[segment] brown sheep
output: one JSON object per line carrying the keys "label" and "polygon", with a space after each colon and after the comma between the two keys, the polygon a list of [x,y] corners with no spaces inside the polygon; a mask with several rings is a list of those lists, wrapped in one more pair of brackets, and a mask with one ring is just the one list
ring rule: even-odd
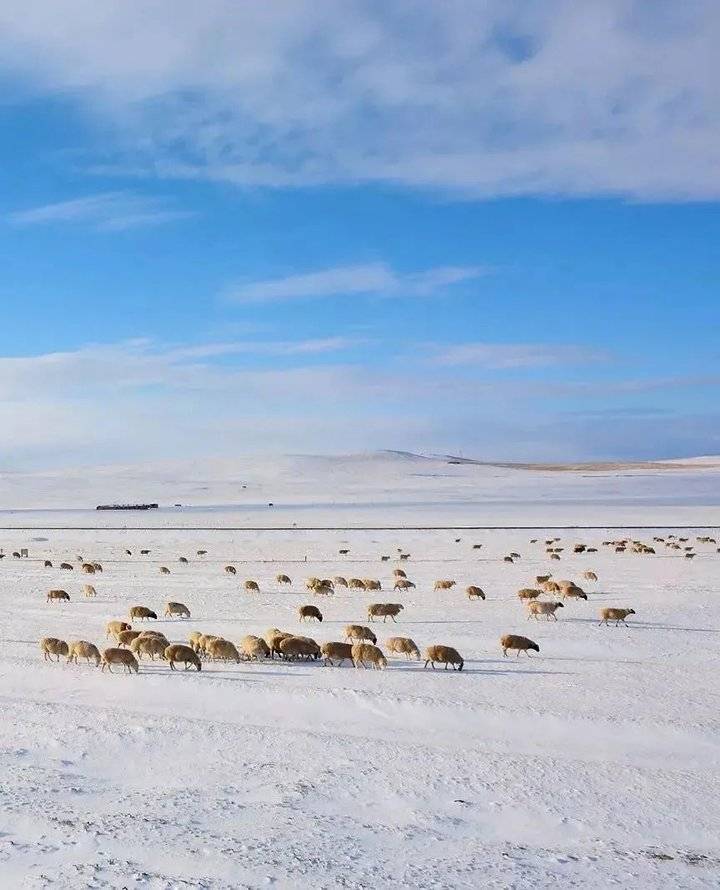
{"label": "brown sheep", "polygon": [[329,584],[324,580],[318,584],[314,587],[312,592],[316,595],[329,596],[334,594],[334,587],[330,584]]}
{"label": "brown sheep", "polygon": [[559,593],[561,588],[557,582],[553,580],[548,580],[540,584],[543,591],[547,593]]}
{"label": "brown sheep", "polygon": [[201,671],[202,665],[200,659],[190,646],[179,644],[174,644],[165,648],[164,653],[164,659],[169,662],[170,669],[175,671],[175,662],[185,664],[185,671],[194,666],[197,671]]}
{"label": "brown sheep", "polygon": [[348,588],[348,583],[345,577],[341,576],[335,576],[333,579],[334,585],[337,587],[341,587]]}
{"label": "brown sheep", "polygon": [[117,639],[119,633],[127,630],[131,630],[131,625],[125,621],[119,620],[111,620],[106,625],[106,638],[113,636]]}
{"label": "brown sheep", "polygon": [[64,562],[60,564],[60,569],[62,570],[69,571],[73,571],[74,567],[70,563]]}
{"label": "brown sheep", "polygon": [[636,614],[634,609],[633,609],[607,607],[600,610],[601,621],[598,624],[604,624],[609,626],[609,621],[614,620],[617,627],[621,621],[626,626],[626,618],[630,615]]}
{"label": "brown sheep", "polygon": [[320,648],[316,642],[308,638],[292,636],[286,638],[280,642],[280,652],[283,658],[287,660],[295,660],[299,658],[311,659],[318,659],[320,656]]}
{"label": "brown sheep", "polygon": [[369,641],[375,645],[377,642],[377,638],[373,631],[367,627],[359,625],[349,625],[345,627],[344,635],[346,640],[362,642],[363,641]]}
{"label": "brown sheep", "polygon": [[246,659],[259,661],[270,656],[270,649],[265,640],[259,637],[251,635],[247,635],[240,640],[240,653],[242,658]]}
{"label": "brown sheep", "polygon": [[363,580],[356,578],[351,578],[348,583],[348,587],[351,589],[358,589],[365,590],[365,583]]}
{"label": "brown sheep", "polygon": [[56,589],[48,591],[46,602],[51,602],[55,601],[58,602],[65,601],[69,602],[70,598],[69,594],[63,590],[57,590]]}
{"label": "brown sheep", "polygon": [[547,575],[540,575],[536,576],[536,583],[537,585],[541,585],[551,579],[551,575],[549,574],[545,574]]}
{"label": "brown sheep", "polygon": [[289,576],[285,574],[278,574],[276,577],[276,583],[286,585],[291,585],[292,582]]}
{"label": "brown sheep", "polygon": [[399,614],[404,608],[403,604],[381,603],[377,603],[368,605],[368,618],[371,622],[376,617],[383,616],[383,623],[386,622],[387,617],[391,617],[394,623],[396,620],[395,616]]}
{"label": "brown sheep", "polygon": [[188,640],[191,647],[194,651],[198,652],[198,644],[200,639],[203,635],[202,632],[194,631],[189,634]]}
{"label": "brown sheep", "polygon": [[149,655],[154,662],[156,656],[163,658],[166,650],[170,644],[165,637],[158,636],[146,636],[141,635],[131,642],[130,648],[139,660],[144,655]]}
{"label": "brown sheep", "polygon": [[466,588],[466,592],[468,599],[480,599],[485,600],[485,596],[484,591],[480,588],[474,585],[471,585]]}
{"label": "brown sheep", "polygon": [[514,563],[514,561],[513,557],[509,556],[505,556],[504,558],[503,556],[503,562],[510,563]]}
{"label": "brown sheep", "polygon": [[307,590],[312,591],[319,585],[321,584],[321,579],[313,576],[306,579],[305,586]]}
{"label": "brown sheep", "polygon": [[93,565],[96,571],[96,572],[103,573],[103,569],[102,565],[98,562],[94,562]]}
{"label": "brown sheep", "polygon": [[44,568],[53,567],[52,561],[48,560],[45,560],[44,563]]}
{"label": "brown sheep", "polygon": [[144,606],[138,605],[130,608],[129,615],[131,621],[135,619],[144,620],[150,619],[157,620],[157,614],[150,609]]}
{"label": "brown sheep", "polygon": [[97,595],[96,588],[92,585],[87,584],[83,586],[83,592],[87,598],[96,597]]}
{"label": "brown sheep", "polygon": [[234,566],[230,565],[226,565],[224,569],[224,571],[228,574],[232,575],[236,575],[237,574],[237,570]]}
{"label": "brown sheep", "polygon": [[152,552],[148,549],[141,549],[140,552],[141,555],[150,555],[150,552]]}
{"label": "brown sheep", "polygon": [[367,661],[371,664],[373,668],[381,670],[387,667],[387,660],[382,651],[373,644],[365,643],[359,643],[352,646],[351,655],[355,668],[362,666],[365,670]]}
{"label": "brown sheep", "polygon": [[159,570],[161,575],[170,575],[171,573],[169,568],[165,566],[161,566]]}
{"label": "brown sheep", "polygon": [[558,608],[563,608],[563,604],[559,602],[537,601],[532,601],[528,603],[528,619],[534,616],[537,621],[539,615],[545,615],[547,621],[552,617],[556,622],[557,620],[555,613]]}
{"label": "brown sheep", "polygon": [[178,602],[169,601],[166,605],[164,617],[180,616],[182,618],[190,618],[191,616],[190,611],[186,605]]}
{"label": "brown sheep", "polygon": [[71,641],[68,645],[68,663],[78,663],[78,658],[84,658],[89,663],[94,659],[96,667],[100,665],[101,659],[100,653],[98,649],[94,644],[87,641],[77,640],[79,641]]}
{"label": "brown sheep", "polygon": [[259,592],[260,590],[259,586],[257,582],[253,580],[246,580],[243,585],[245,590],[249,592]]}
{"label": "brown sheep", "polygon": [[416,585],[412,582],[405,578],[397,578],[394,585],[393,589],[396,591],[400,590],[404,590],[415,589]]}
{"label": "brown sheep", "polygon": [[386,649],[391,653],[404,654],[408,660],[412,657],[419,659],[421,655],[416,644],[411,638],[399,637],[391,637],[386,642]]}
{"label": "brown sheep", "polygon": [[457,584],[454,580],[446,580],[437,580],[434,585],[434,592],[441,590],[448,590]]}
{"label": "brown sheep", "polygon": [[234,661],[238,664],[241,659],[238,651],[235,645],[231,642],[222,638],[216,638],[209,641],[206,646],[206,650],[209,656],[213,660],[223,660]]}
{"label": "brown sheep", "polygon": [[327,642],[322,644],[321,649],[321,654],[324,658],[324,664],[334,666],[333,659],[337,659],[339,666],[345,659],[352,661],[352,645],[347,643],[339,642]]}
{"label": "brown sheep", "polygon": [[136,638],[140,636],[140,631],[132,630],[122,630],[116,636],[119,647],[129,646]]}
{"label": "brown sheep", "polygon": [[60,656],[68,656],[68,645],[65,641],[55,638],[43,638],[40,642],[40,648],[43,654],[44,660],[52,660],[52,655],[56,656],[56,661],[60,662]]}
{"label": "brown sheep", "polygon": [[95,574],[96,570],[93,564],[87,563],[83,563],[81,567],[81,572],[88,574]]}
{"label": "brown sheep", "polygon": [[553,553],[551,554],[550,555],[550,559],[553,560],[559,561],[561,558],[557,553]]}
{"label": "brown sheep", "polygon": [[581,588],[574,584],[569,585],[561,588],[561,594],[562,598],[579,598],[587,601],[588,598],[586,593]]}
{"label": "brown sheep", "polygon": [[504,657],[507,657],[507,652],[515,649],[518,658],[521,651],[525,651],[528,656],[531,649],[540,653],[540,648],[538,644],[531,640],[523,636],[510,634],[502,636],[500,642]]}
{"label": "brown sheep", "polygon": [[396,568],[393,572],[393,576],[397,578],[407,578],[406,572],[402,569]]}
{"label": "brown sheep", "polygon": [[592,571],[585,571],[583,574],[583,578],[586,580],[595,582],[599,579],[596,573]]}
{"label": "brown sheep", "polygon": [[204,549],[201,549],[196,551],[196,555],[199,556],[206,556],[208,551]]}
{"label": "brown sheep", "polygon": [[102,664],[101,671],[104,672],[106,667],[110,673],[112,673],[111,664],[118,664],[123,666],[128,673],[139,673],[139,665],[137,660],[131,651],[121,648],[106,648],[102,654],[101,660]]}
{"label": "brown sheep", "polygon": [[524,588],[518,591],[517,596],[522,600],[529,600],[539,598],[542,592],[538,589]]}
{"label": "brown sheep", "polygon": [[283,640],[293,636],[293,634],[281,631],[277,627],[266,632],[264,636],[264,639],[270,650],[270,657],[274,659],[275,655],[281,656],[280,644]]}
{"label": "brown sheep", "polygon": [[199,653],[208,656],[209,654],[209,649],[211,642],[220,638],[215,635],[209,634],[201,634],[198,640],[197,649]]}
{"label": "brown sheep", "polygon": [[189,563],[188,559],[182,556],[180,556],[178,561],[182,564],[189,564]]}
{"label": "brown sheep", "polygon": [[433,645],[426,648],[425,654],[426,658],[424,669],[430,664],[433,669],[435,669],[435,663],[440,663],[445,665],[445,671],[449,664],[454,670],[463,671],[464,661],[455,648],[442,645]]}
{"label": "brown sheep", "polygon": [[364,584],[366,590],[371,591],[377,591],[382,589],[382,585],[379,580],[371,579],[363,579]]}
{"label": "brown sheep", "polygon": [[320,622],[324,620],[321,612],[316,606],[310,605],[303,605],[298,608],[299,620],[302,622],[309,618],[313,618]]}

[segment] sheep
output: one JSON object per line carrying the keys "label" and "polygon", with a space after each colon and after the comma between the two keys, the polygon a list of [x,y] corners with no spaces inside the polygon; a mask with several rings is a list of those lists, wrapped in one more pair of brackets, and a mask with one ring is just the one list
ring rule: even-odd
{"label": "sheep", "polygon": [[398,558],[402,561],[406,561],[410,559],[411,555],[412,554],[406,553],[400,553]]}
{"label": "sheep", "polygon": [[144,606],[138,605],[130,608],[129,615],[131,621],[135,619],[144,620],[150,619],[157,620],[157,614],[150,609]]}
{"label": "sheep", "polygon": [[327,642],[322,644],[321,649],[321,654],[324,659],[324,664],[334,666],[333,658],[338,660],[338,665],[347,659],[352,661],[352,645],[347,643],[339,642]]}
{"label": "sheep", "polygon": [[129,556],[132,556],[132,551],[129,549],[125,549],[125,554]]}
{"label": "sheep", "polygon": [[257,582],[253,580],[246,580],[243,585],[245,590],[248,591],[259,592],[260,588]]}
{"label": "sheep", "polygon": [[541,583],[540,586],[544,592],[549,593],[559,593],[561,588],[557,582],[553,580],[548,580]]}
{"label": "sheep", "polygon": [[382,585],[379,580],[371,579],[363,579],[366,590],[371,591],[375,590],[376,591],[382,589]]}
{"label": "sheep", "polygon": [[149,636],[145,637],[142,634],[131,642],[130,649],[136,656],[139,660],[144,655],[149,655],[154,662],[156,656],[164,657],[165,651],[170,644],[164,637],[156,636]]}
{"label": "sheep", "polygon": [[210,640],[206,647],[206,650],[210,658],[214,660],[233,660],[237,663],[241,661],[239,653],[235,645],[231,642],[222,638],[217,638]]}
{"label": "sheep", "polygon": [[171,574],[170,570],[169,568],[165,566],[161,566],[159,570],[161,575],[167,575]]}
{"label": "sheep", "polygon": [[539,601],[532,601],[528,603],[528,619],[534,616],[537,621],[539,615],[545,615],[547,621],[552,617],[556,622],[557,620],[555,613],[558,608],[564,608],[563,604],[559,602]]}
{"label": "sheep", "polygon": [[281,656],[280,643],[284,640],[294,635],[275,628],[266,632],[263,638],[268,646],[270,651],[270,657],[274,659],[275,655]]}
{"label": "sheep", "polygon": [[348,588],[348,583],[345,577],[341,576],[335,576],[333,579],[334,585],[337,587],[341,587]]}
{"label": "sheep", "polygon": [[404,590],[415,589],[416,585],[412,582],[405,578],[397,578],[393,587],[393,590],[397,591],[400,590]]}
{"label": "sheep", "polygon": [[144,549],[140,550],[140,552],[141,555],[150,555],[150,552],[152,552],[148,549]]}
{"label": "sheep", "polygon": [[437,580],[434,585],[434,592],[441,590],[448,590],[457,584],[454,580],[446,580]]}
{"label": "sheep", "polygon": [[87,584],[83,586],[83,590],[84,594],[87,598],[96,597],[97,593],[95,587],[92,585]]}
{"label": "sheep", "polygon": [[382,651],[373,644],[365,643],[359,643],[352,646],[351,651],[351,658],[356,669],[360,666],[366,669],[366,662],[369,662],[373,668],[381,670],[387,667],[387,660]]}
{"label": "sheep", "polygon": [[52,655],[56,656],[56,661],[60,662],[60,656],[67,656],[69,650],[66,642],[57,638],[47,637],[40,640],[40,648],[43,654],[43,659],[52,661]]}
{"label": "sheep", "polygon": [[188,558],[181,556],[178,561],[182,564],[189,564]]}
{"label": "sheep", "polygon": [[70,596],[66,591],[62,590],[53,589],[53,590],[48,591],[46,601],[49,602],[58,601],[56,602],[65,601],[70,602]]}
{"label": "sheep", "polygon": [[100,665],[101,659],[100,653],[97,647],[92,643],[85,641],[80,640],[68,642],[68,663],[78,663],[78,658],[84,658],[89,663],[94,659],[96,667]]}
{"label": "sheep", "polygon": [[504,558],[503,556],[503,562],[510,563],[514,563],[514,561],[513,557],[509,556],[505,556]]}
{"label": "sheep", "polygon": [[118,634],[123,631],[130,630],[132,625],[122,620],[111,620],[106,625],[106,638],[113,636],[117,639]]}
{"label": "sheep", "polygon": [[529,588],[524,588],[517,591],[517,596],[522,600],[529,600],[538,598],[541,594],[541,590]]}
{"label": "sheep", "polygon": [[124,666],[127,672],[131,674],[133,671],[137,674],[139,671],[139,665],[137,660],[132,652],[128,650],[120,648],[107,648],[102,652],[101,663],[102,661],[101,671],[104,672],[106,667],[110,673],[112,673],[111,664],[118,664]]}
{"label": "sheep", "polygon": [[165,660],[169,662],[170,669],[175,671],[175,662],[184,663],[186,672],[193,665],[198,672],[203,668],[200,659],[197,654],[191,647],[181,644],[174,644],[165,648],[163,655]]}
{"label": "sheep", "polygon": [[95,568],[96,572],[103,573],[103,569],[102,565],[98,562],[93,562],[93,567]]}
{"label": "sheep", "polygon": [[313,618],[320,622],[324,620],[321,612],[316,606],[310,605],[303,605],[298,608],[299,620],[302,622],[309,618]]}
{"label": "sheep", "polygon": [[281,641],[279,647],[282,657],[288,660],[295,660],[299,658],[316,659],[320,658],[320,648],[315,641],[305,637],[290,636]]}
{"label": "sheep", "polygon": [[388,555],[383,555],[380,557],[382,562],[389,562],[391,557]]}
{"label": "sheep", "polygon": [[351,589],[358,589],[365,590],[365,583],[363,580],[355,578],[351,578],[348,583],[348,587]]}
{"label": "sheep", "polygon": [[291,585],[292,582],[289,576],[285,574],[278,574],[275,579],[277,584]]}
{"label": "sheep", "polygon": [[116,636],[119,647],[128,646],[137,638],[140,636],[140,631],[132,630],[122,630]]}
{"label": "sheep", "polygon": [[485,600],[486,598],[483,590],[475,585],[471,585],[466,588],[466,592],[468,599],[480,599]]}
{"label": "sheep", "polygon": [[310,591],[314,591],[317,586],[321,584],[321,579],[313,576],[307,578],[305,584],[305,588]]}
{"label": "sheep", "polygon": [[579,598],[587,601],[588,598],[586,593],[581,588],[574,584],[570,584],[569,586],[561,587],[561,595],[563,599],[568,598]]}
{"label": "sheep", "polygon": [[223,570],[228,574],[232,575],[236,575],[237,574],[237,570],[234,566],[230,565],[226,565]]}
{"label": "sheep", "polygon": [[551,579],[551,574],[544,575],[540,575],[536,576],[535,580],[537,585],[541,585]]}
{"label": "sheep", "polygon": [[634,609],[607,607],[600,610],[601,621],[599,623],[600,625],[604,624],[609,626],[609,621],[614,620],[617,627],[621,621],[626,626],[626,618],[630,615],[636,614]]}
{"label": "sheep", "polygon": [[93,564],[87,563],[83,563],[81,567],[81,572],[88,574],[95,574],[96,570]]}
{"label": "sheep", "polygon": [[406,572],[402,569],[396,568],[393,572],[393,576],[397,578],[407,578]]}
{"label": "sheep", "polygon": [[577,554],[586,552],[586,545],[580,544],[575,544],[573,548],[573,552]]}
{"label": "sheep", "polygon": [[220,638],[215,635],[209,634],[201,634],[198,640],[197,649],[198,653],[207,656],[209,655],[209,650],[210,644],[215,640]]}
{"label": "sheep", "polygon": [[501,637],[500,644],[505,658],[509,650],[515,650],[518,658],[521,651],[525,651],[529,658],[529,651],[533,650],[539,653],[540,649],[539,645],[533,641],[523,636],[509,634]]}
{"label": "sheep", "polygon": [[70,563],[64,562],[60,564],[60,569],[63,570],[68,571],[72,571],[75,569],[74,568]]}
{"label": "sheep", "polygon": [[200,549],[196,551],[196,555],[199,556],[206,556],[208,551],[204,549]]}
{"label": "sheep", "polygon": [[164,617],[180,616],[182,618],[191,618],[191,613],[187,606],[179,602],[169,601],[166,605]]}
{"label": "sheep", "polygon": [[327,579],[324,579],[318,584],[314,587],[312,592],[316,595],[329,596],[334,594],[334,588],[331,582],[329,584]]}
{"label": "sheep", "polygon": [[52,561],[46,559],[45,561],[44,559],[44,567],[47,568],[51,568],[54,566],[53,565]]}
{"label": "sheep", "polygon": [[368,618],[371,622],[376,617],[383,616],[383,623],[386,622],[387,617],[391,617],[393,622],[397,622],[395,616],[399,614],[404,608],[403,604],[381,603],[377,603],[368,605]]}
{"label": "sheep", "polygon": [[194,651],[198,652],[198,643],[199,639],[203,636],[202,632],[194,631],[189,634],[188,640],[191,647]]}
{"label": "sheep", "polygon": [[583,574],[583,579],[594,582],[598,581],[598,577],[596,573],[592,571],[584,571]]}
{"label": "sheep", "polygon": [[512,552],[508,555],[514,559],[520,559],[521,557],[522,556],[518,553],[516,552]]}
{"label": "sheep", "polygon": [[345,639],[351,641],[356,641],[360,642],[365,641],[369,641],[375,645],[377,642],[377,638],[373,631],[369,627],[358,625],[347,625],[344,631]]}
{"label": "sheep", "polygon": [[247,635],[240,640],[240,653],[242,658],[246,659],[259,661],[270,656],[270,650],[268,645],[265,640],[259,637],[251,635]]}
{"label": "sheep", "polygon": [[550,555],[550,559],[553,560],[560,561],[561,557],[557,553],[553,553],[551,554]]}
{"label": "sheep", "polygon": [[416,644],[411,638],[401,637],[391,637],[386,642],[386,649],[391,653],[404,654],[408,660],[413,657],[419,660],[420,656],[419,650]]}
{"label": "sheep", "polygon": [[426,660],[424,666],[425,670],[429,663],[434,670],[435,668],[435,663],[445,664],[445,671],[450,664],[454,670],[462,671],[464,666],[464,661],[455,648],[443,645],[433,645],[426,648],[425,652]]}

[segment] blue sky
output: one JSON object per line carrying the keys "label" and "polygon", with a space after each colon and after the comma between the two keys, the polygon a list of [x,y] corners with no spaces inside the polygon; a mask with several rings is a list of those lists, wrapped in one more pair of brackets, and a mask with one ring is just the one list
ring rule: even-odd
{"label": "blue sky", "polygon": [[488,459],[552,460],[720,454],[720,366],[718,108],[716,44],[720,33],[720,8],[711,2],[645,4],[622,0],[586,3],[323,3],[158,2],[141,6],[113,1],[7,2],[0,13],[0,307],[0,467],[15,468],[277,451],[333,452],[380,448],[457,452]]}

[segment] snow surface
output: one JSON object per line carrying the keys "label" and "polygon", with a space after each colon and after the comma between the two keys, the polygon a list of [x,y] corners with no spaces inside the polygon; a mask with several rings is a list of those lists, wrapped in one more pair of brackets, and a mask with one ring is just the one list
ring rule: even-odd
{"label": "snow surface", "polygon": [[[720,519],[717,461],[687,462],[672,470],[540,471],[465,465],[396,454],[338,459],[306,458],[200,465],[0,477],[3,504],[54,511],[0,513],[0,544],[6,553],[28,546],[31,558],[0,560],[1,633],[0,664],[0,882],[3,888],[347,887],[351,888],[712,887],[720,886],[720,667],[717,601],[720,552],[694,540]],[[196,629],[236,639],[275,626],[323,640],[341,639],[345,623],[365,623],[369,601],[403,602],[398,624],[377,625],[380,646],[391,634],[455,646],[467,660],[464,672],[424,671],[421,663],[392,658],[386,672],[324,667],[321,663],[204,664],[202,672],[172,673],[163,663],[142,663],[140,675],[104,674],[93,667],[43,663],[37,641],[45,635],[104,642],[104,623],[139,603],[161,610],[169,598],[189,604],[193,618],[152,623],[178,642]],[[566,601],[557,623],[528,621],[515,593],[545,571],[577,580],[587,568],[599,574],[586,602]],[[683,524],[699,555],[692,561],[659,546],[657,555],[616,554],[600,542],[627,535],[648,541]],[[303,588],[306,576],[380,577],[383,593],[339,592],[332,598],[311,598]],[[195,505],[140,514],[106,514],[80,509],[104,501],[137,499]],[[538,656],[503,659],[497,640],[506,632],[528,634],[542,647]],[[42,566],[79,556],[102,561],[105,572],[93,578]],[[386,590],[399,548],[412,553],[404,567],[418,588],[402,594]],[[535,516],[549,527],[535,530],[419,530],[409,525],[530,525]],[[628,627],[597,627],[597,611],[608,604],[635,608]],[[579,525],[635,523],[658,529],[554,531],[558,522]],[[300,625],[295,610],[306,601],[320,605],[326,620],[320,625]],[[542,541],[559,534],[567,548],[560,563],[548,562]],[[46,604],[51,586],[70,591],[70,604]],[[484,588],[488,600],[468,602],[463,588],[472,582]],[[280,571],[294,578],[291,590],[280,590],[272,579]],[[433,594],[433,581],[456,578],[457,588]],[[573,555],[575,540],[599,547],[599,553]],[[260,595],[241,591],[245,578],[259,580]],[[85,601],[80,587],[94,582],[99,597]],[[513,549],[523,556],[515,565],[501,561]],[[235,579],[222,571],[228,561],[239,568]],[[409,527],[368,531],[360,525]],[[109,527],[153,525],[148,530]]]}

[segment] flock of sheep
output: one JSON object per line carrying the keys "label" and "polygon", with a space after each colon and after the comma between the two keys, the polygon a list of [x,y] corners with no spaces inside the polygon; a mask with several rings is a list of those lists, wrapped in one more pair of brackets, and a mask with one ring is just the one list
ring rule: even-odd
{"label": "flock of sheep", "polygon": [[[170,641],[163,632],[132,627],[138,623],[158,619],[157,611],[143,605],[130,607],[128,619],[111,619],[105,626],[106,639],[112,638],[115,645],[101,649],[89,641],[44,637],[39,644],[44,659],[77,663],[80,659],[112,672],[113,665],[138,674],[142,658],[167,662],[172,671],[178,665],[200,671],[204,660],[239,662],[279,658],[288,661],[323,659],[325,665],[339,665],[346,661],[357,667],[383,669],[389,664],[372,628],[361,624],[346,625],[343,640],[319,643],[313,638],[272,627],[262,636],[247,635],[236,643],[217,635],[193,631],[183,643]],[[527,612],[527,619],[557,620],[556,612],[565,606],[565,600],[588,601],[588,593],[573,580],[556,579],[548,573],[535,577],[535,586],[519,589],[517,596]],[[307,578],[305,588],[315,596],[330,596],[339,588],[379,592],[384,588],[380,580],[369,578],[347,578],[338,575],[332,578]],[[462,672],[465,661],[455,648],[442,644],[431,644],[424,649],[424,667],[440,665]],[[410,637],[394,636],[385,640],[385,652],[420,661],[420,648]],[[503,654],[540,651],[539,645],[528,637],[506,633],[499,641]],[[375,602],[367,606],[368,624],[380,618],[395,622],[405,607],[400,603]],[[604,607],[599,610],[600,624],[626,624],[626,619],[635,613],[633,608]],[[636,540],[604,541],[616,552],[655,553],[655,547]],[[688,545],[688,538],[654,537],[653,544],[664,543],[670,550],[683,549],[685,557],[694,555],[694,545]],[[163,613],[164,618],[191,619],[191,610],[181,602],[167,601]],[[314,603],[298,607],[299,622],[324,621],[321,609]],[[402,568],[395,568],[392,577],[393,591],[406,591],[416,587]],[[103,572],[103,564],[78,558],[80,572],[91,575]],[[559,538],[545,540],[546,553],[559,561],[563,549]],[[53,589],[47,592],[47,602],[68,602],[71,598],[65,590]],[[485,592],[475,584],[465,588],[469,600],[485,600]],[[450,591],[457,584],[452,578],[435,581],[434,591]],[[577,543],[572,548],[574,554],[598,552],[596,548]],[[260,584],[249,578],[243,585],[245,592],[260,592]],[[278,574],[274,580],[279,587],[292,585],[289,575]],[[588,570],[582,573],[583,582],[595,583],[598,579],[596,572]],[[93,585],[85,584],[82,589],[87,598],[97,594]],[[716,544],[715,539],[703,535],[696,540],[704,544]],[[62,570],[73,571],[76,567],[68,561],[60,564]],[[226,565],[224,571],[232,576],[238,572],[234,566]],[[502,559],[513,562],[521,556],[513,553]],[[162,565],[161,574],[170,574],[170,568]],[[51,560],[43,560],[46,568],[53,568]],[[198,557],[206,556],[207,550],[197,550]],[[187,557],[179,557],[179,563],[188,564]],[[401,552],[401,559],[408,560],[410,555]],[[142,550],[140,555],[149,555],[150,550]]]}

